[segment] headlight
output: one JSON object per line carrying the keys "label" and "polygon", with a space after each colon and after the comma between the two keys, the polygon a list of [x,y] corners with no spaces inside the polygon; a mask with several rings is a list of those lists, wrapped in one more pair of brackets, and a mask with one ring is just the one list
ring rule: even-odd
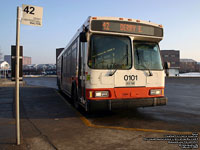
{"label": "headlight", "polygon": [[109,97],[109,91],[95,91],[95,97]]}
{"label": "headlight", "polygon": [[161,95],[161,89],[153,89],[151,90],[150,91],[150,95]]}

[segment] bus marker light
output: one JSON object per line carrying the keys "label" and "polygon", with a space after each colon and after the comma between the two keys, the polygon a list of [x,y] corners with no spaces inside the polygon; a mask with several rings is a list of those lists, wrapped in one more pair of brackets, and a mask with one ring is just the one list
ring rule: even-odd
{"label": "bus marker light", "polygon": [[137,20],[135,21],[139,23],[140,21],[141,20]]}
{"label": "bus marker light", "polygon": [[92,98],[93,96],[93,91],[89,91],[89,97]]}
{"label": "bus marker light", "polygon": [[162,89],[162,95],[164,95],[164,89]]}

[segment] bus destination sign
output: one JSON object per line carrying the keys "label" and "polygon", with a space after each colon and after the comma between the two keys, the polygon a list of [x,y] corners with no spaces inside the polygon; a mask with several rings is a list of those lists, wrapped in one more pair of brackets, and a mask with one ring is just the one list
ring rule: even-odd
{"label": "bus destination sign", "polygon": [[96,31],[114,32],[124,33],[137,34],[142,35],[155,36],[162,37],[163,35],[163,29],[158,27],[156,27],[149,25],[138,23],[132,22],[116,21],[96,20],[92,20],[91,26],[91,30]]}

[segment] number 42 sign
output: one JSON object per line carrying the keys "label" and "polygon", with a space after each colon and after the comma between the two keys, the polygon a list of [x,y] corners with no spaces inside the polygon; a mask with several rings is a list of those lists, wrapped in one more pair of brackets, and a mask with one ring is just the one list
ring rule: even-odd
{"label": "number 42 sign", "polygon": [[29,5],[25,5],[23,4],[22,6],[23,16],[21,20],[21,23],[27,25],[38,26],[42,26],[42,20],[43,12],[43,8],[41,7]]}

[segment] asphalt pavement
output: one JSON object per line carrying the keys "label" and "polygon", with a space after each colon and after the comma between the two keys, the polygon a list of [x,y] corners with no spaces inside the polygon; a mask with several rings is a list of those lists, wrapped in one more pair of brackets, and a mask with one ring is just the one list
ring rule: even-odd
{"label": "asphalt pavement", "polygon": [[148,107],[134,109],[128,110],[113,111],[113,112],[106,115],[101,114],[97,116],[86,116],[89,120],[95,124],[102,125],[116,126],[134,128],[142,128],[146,129],[165,130],[171,131],[188,132],[200,132],[200,78],[167,78],[166,81],[165,95],[168,97],[168,102],[166,106]]}
{"label": "asphalt pavement", "polygon": [[[166,83],[165,94],[168,98],[168,102],[166,106],[148,107],[140,108],[129,110],[120,110],[110,112],[105,114],[105,113],[97,115],[88,115],[83,112],[81,112],[85,117],[95,124],[104,125],[120,126],[125,127],[152,129],[176,131],[183,131],[196,132],[200,131],[200,91],[199,93],[200,85],[200,78],[196,77],[190,78],[185,77],[181,78],[177,77],[178,78],[166,78]],[[37,79],[33,78],[24,78],[28,85],[43,86],[54,88],[57,88],[56,82],[56,78],[46,78],[48,79],[40,78]]]}
{"label": "asphalt pavement", "polygon": [[170,140],[165,138],[167,134],[173,136],[178,135],[199,136],[199,113],[198,109],[200,103],[198,98],[199,94],[199,79],[194,80],[194,82],[182,80],[167,79],[166,88],[166,93],[169,98],[168,106],[149,108],[140,108],[133,110],[124,110],[109,112],[102,112],[102,114],[88,115],[82,112],[81,113],[75,110],[70,104],[69,98],[63,96],[56,90],[56,79],[40,78],[31,79],[25,79],[29,86],[23,87],[20,88],[20,101],[21,127],[22,143],[19,147],[15,145],[15,120],[14,118],[13,87],[0,87],[0,149],[11,150],[30,150],[81,150],[105,150],[109,149],[124,150],[153,150],[157,149],[170,150],[180,150],[180,144],[174,143]]}

